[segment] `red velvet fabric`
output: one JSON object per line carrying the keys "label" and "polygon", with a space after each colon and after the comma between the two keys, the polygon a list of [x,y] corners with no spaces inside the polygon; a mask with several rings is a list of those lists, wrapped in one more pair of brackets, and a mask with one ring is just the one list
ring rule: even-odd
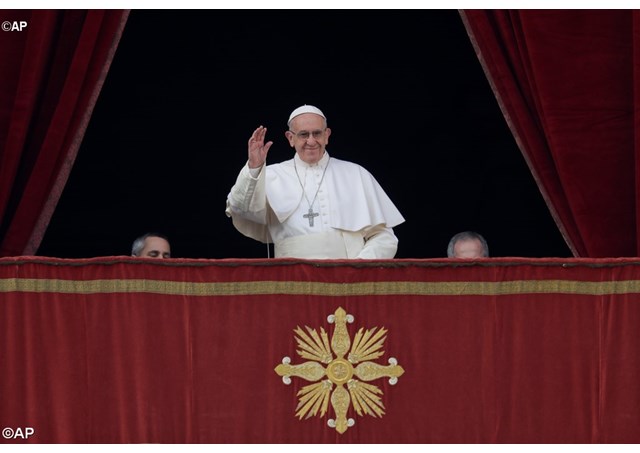
{"label": "red velvet fabric", "polygon": [[461,15],[511,130],[558,225],[575,256],[592,257],[638,256],[640,251],[639,230],[638,163],[640,122],[637,111],[640,100],[640,12],[629,10],[463,10]]}
{"label": "red velvet fabric", "polygon": [[129,11],[113,10],[71,10],[67,11],[20,10],[2,12],[3,24],[26,23],[26,28],[3,31],[0,43],[0,58],[3,63],[0,70],[0,256],[30,255],[35,254],[64,187],[119,40]]}
{"label": "red velvet fabric", "polygon": [[[629,259],[495,259],[470,262],[419,260],[328,262],[285,260],[151,260],[116,257],[81,260],[0,258],[0,388],[0,427],[34,429],[29,439],[0,438],[0,442],[81,443],[354,443],[639,443],[640,437],[640,261]],[[388,328],[383,356],[373,361],[385,365],[391,356],[406,370],[395,386],[383,378],[370,382],[380,386],[386,414],[379,418],[348,413],[357,423],[341,435],[326,424],[333,411],[323,417],[296,418],[297,393],[307,382],[295,376],[288,387],[274,371],[285,355],[302,364],[293,331],[298,325],[334,332],[326,317],[341,306],[356,319],[346,327],[352,340],[358,328]]]}

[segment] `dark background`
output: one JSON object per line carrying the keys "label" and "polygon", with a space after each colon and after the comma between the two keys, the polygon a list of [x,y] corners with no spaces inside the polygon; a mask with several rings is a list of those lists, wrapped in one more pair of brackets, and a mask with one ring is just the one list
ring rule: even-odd
{"label": "dark background", "polygon": [[226,196],[246,158],[246,141],[260,123],[268,127],[268,139],[275,141],[268,158],[272,163],[293,157],[284,135],[289,113],[300,104],[316,104],[327,116],[332,135],[328,150],[332,156],[361,164],[374,175],[407,220],[393,230],[400,240],[397,258],[428,258],[445,256],[449,237],[462,230],[476,230],[487,238],[492,256],[571,257],[502,115],[457,10],[177,10],[133,10],[131,14],[66,187],[37,254],[70,258],[128,254],[134,238],[148,231],[161,231],[170,237],[174,257],[198,258],[265,257],[265,246],[238,233],[224,213]]}

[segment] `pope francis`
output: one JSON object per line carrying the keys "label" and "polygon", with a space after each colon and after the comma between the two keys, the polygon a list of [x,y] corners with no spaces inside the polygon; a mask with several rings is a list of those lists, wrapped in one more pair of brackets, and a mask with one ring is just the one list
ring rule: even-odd
{"label": "pope francis", "polygon": [[285,136],[296,152],[292,159],[276,164],[266,165],[267,154],[273,142],[265,142],[266,128],[260,126],[253,133],[248,142],[248,162],[242,169],[227,198],[226,214],[232,218],[234,226],[243,234],[258,241],[274,243],[275,256],[309,259],[389,259],[396,255],[398,240],[391,228],[405,221],[401,214],[372,175],[360,165],[331,157],[326,149],[331,133],[326,117],[319,108],[309,105],[304,105],[291,112]]}

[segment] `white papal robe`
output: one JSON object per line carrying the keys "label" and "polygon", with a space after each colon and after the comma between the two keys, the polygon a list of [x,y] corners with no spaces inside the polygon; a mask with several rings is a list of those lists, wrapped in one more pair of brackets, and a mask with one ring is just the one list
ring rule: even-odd
{"label": "white papal robe", "polygon": [[257,169],[249,169],[248,165],[244,166],[228,196],[226,214],[232,218],[234,226],[243,234],[259,241],[274,243],[275,257],[293,257],[311,259],[345,259],[356,258],[375,259],[394,258],[398,241],[391,228],[405,221],[401,214],[372,175],[360,165],[333,158],[325,151],[323,158],[317,164],[307,164],[296,154],[293,159]]}

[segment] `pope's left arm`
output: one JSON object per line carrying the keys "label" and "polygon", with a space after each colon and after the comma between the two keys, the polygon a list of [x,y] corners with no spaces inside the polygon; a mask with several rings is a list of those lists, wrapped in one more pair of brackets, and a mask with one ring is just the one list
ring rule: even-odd
{"label": "pope's left arm", "polygon": [[364,229],[364,239],[365,243],[357,258],[364,259],[389,259],[394,258],[397,250],[398,239],[393,232],[393,229],[383,224]]}

